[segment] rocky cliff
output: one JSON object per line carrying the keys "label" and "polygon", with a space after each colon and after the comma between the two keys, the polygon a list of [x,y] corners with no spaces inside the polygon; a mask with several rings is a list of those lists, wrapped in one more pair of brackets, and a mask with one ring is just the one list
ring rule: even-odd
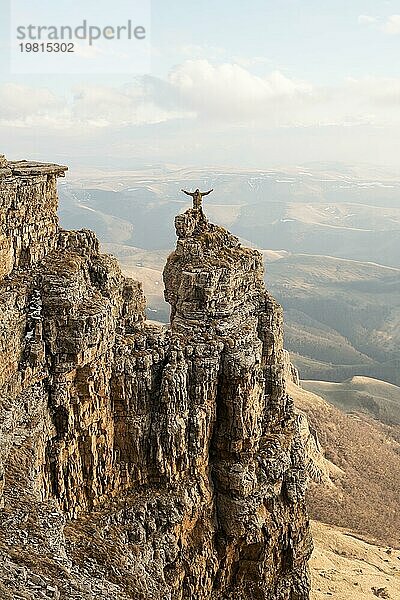
{"label": "rocky cliff", "polygon": [[64,231],[58,226],[56,180],[67,168],[55,165],[22,162],[10,164],[0,155],[0,297],[2,317],[0,327],[0,441],[2,509],[0,515],[1,598],[209,600],[302,600],[308,598],[308,560],[312,547],[305,504],[305,459],[292,402],[285,390],[281,308],[264,289],[261,253],[245,248],[228,231],[209,223],[200,208],[176,217],[177,245],[164,270],[165,296],[171,307],[171,326],[167,329],[145,322],[145,300],[140,283],[122,276],[116,259],[99,253],[97,240],[91,231]]}

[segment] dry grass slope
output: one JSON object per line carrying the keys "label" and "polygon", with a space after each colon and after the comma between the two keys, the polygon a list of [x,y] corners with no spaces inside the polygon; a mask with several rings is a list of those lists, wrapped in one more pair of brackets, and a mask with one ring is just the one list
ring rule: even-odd
{"label": "dry grass slope", "polygon": [[332,597],[333,600],[371,600],[378,598],[386,598],[394,600],[400,598],[400,552],[389,548],[372,545],[354,537],[348,532],[317,522],[312,522],[312,531],[315,547],[314,553],[310,562],[312,582],[311,600],[321,600]]}
{"label": "dry grass slope", "polygon": [[371,541],[400,548],[400,513],[398,509],[400,484],[400,445],[394,438],[390,429],[366,417],[345,414],[318,396],[293,384],[289,384],[289,392],[293,397],[298,408],[307,414],[311,426],[317,430],[321,444],[325,450],[326,457],[333,462],[344,471],[344,475],[336,477],[334,489],[311,483],[309,493],[309,502],[311,517],[329,524],[351,529]]}

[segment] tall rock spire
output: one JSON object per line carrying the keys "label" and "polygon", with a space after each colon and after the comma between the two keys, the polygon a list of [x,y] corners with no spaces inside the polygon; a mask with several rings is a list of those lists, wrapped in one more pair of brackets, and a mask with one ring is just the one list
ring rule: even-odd
{"label": "tall rock spire", "polygon": [[186,449],[194,471],[200,472],[197,458],[200,454],[214,494],[216,520],[216,546],[219,562],[213,586],[225,598],[308,598],[307,562],[312,547],[304,498],[306,483],[304,458],[293,410],[293,404],[285,389],[282,310],[264,288],[262,254],[256,250],[243,247],[237,238],[221,227],[209,223],[201,210],[190,209],[175,219],[178,238],[176,250],[169,256],[164,272],[165,298],[171,305],[171,328],[173,339],[181,340],[181,351],[188,375],[187,393],[188,423],[192,425],[188,439],[196,443]]}

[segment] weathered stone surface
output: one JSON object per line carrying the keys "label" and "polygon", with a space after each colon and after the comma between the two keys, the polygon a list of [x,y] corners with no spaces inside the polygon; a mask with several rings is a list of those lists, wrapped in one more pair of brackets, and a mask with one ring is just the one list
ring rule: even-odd
{"label": "weathered stone surface", "polygon": [[171,303],[171,325],[168,330],[145,322],[145,301],[140,283],[123,277],[116,259],[100,254],[95,236],[90,231],[68,232],[59,229],[56,213],[56,176],[64,172],[63,166],[11,163],[12,174],[0,183],[2,249],[0,291],[2,315],[0,330],[0,457],[3,465],[0,478],[3,507],[0,517],[1,592],[5,598],[47,598],[197,600],[257,599],[302,600],[308,598],[307,562],[312,547],[304,499],[306,474],[304,452],[292,401],[286,392],[281,309],[264,289],[261,253],[242,247],[237,238],[221,228],[209,223],[201,210],[190,210],[176,218],[178,246],[168,259],[164,274],[166,299]]}
{"label": "weathered stone surface", "polygon": [[[10,176],[0,178],[0,278],[11,273],[13,269],[33,266],[51,250],[55,247],[58,234],[57,203],[57,193],[56,184],[57,176],[64,174],[66,167],[57,167],[53,165],[43,165],[39,163],[7,163],[3,157],[3,164],[8,165],[7,171]],[[29,168],[13,168],[17,164],[28,164]]]}
{"label": "weathered stone surface", "polygon": [[61,165],[49,163],[42,163],[30,161],[23,160],[21,161],[12,161],[8,162],[8,167],[12,170],[12,174],[16,176],[51,175],[64,176],[65,172],[68,168],[68,167]]}
{"label": "weathered stone surface", "polygon": [[4,177],[9,177],[12,173],[11,169],[10,169],[7,161],[5,156],[2,154],[0,154],[0,179]]}
{"label": "weathered stone surface", "polygon": [[[291,399],[285,394],[281,309],[264,289],[262,259],[260,252],[242,247],[237,239],[223,229],[208,223],[201,211],[190,210],[177,218],[176,225],[179,238],[176,251],[169,257],[164,274],[165,296],[172,308],[171,328],[175,338],[181,340],[181,349],[190,347],[190,356],[183,353],[190,370],[190,382],[198,382],[192,393],[197,409],[192,419],[203,434],[199,447],[208,447],[218,522],[216,534],[220,563],[216,588],[230,597],[247,597],[272,598],[284,579],[288,593],[306,594],[306,554],[294,550],[299,560],[287,562],[286,534],[291,538],[290,545],[300,547],[307,535],[303,500],[305,488],[304,459],[296,431]],[[280,514],[279,524],[273,521],[275,512]],[[196,362],[189,356],[201,357]]]}

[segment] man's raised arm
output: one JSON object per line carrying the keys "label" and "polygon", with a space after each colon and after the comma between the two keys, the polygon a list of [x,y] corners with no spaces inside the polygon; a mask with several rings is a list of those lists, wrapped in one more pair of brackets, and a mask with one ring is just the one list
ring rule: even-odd
{"label": "man's raised arm", "polygon": [[212,189],[206,192],[201,192],[201,195],[204,196],[205,196],[209,194],[214,190]]}

